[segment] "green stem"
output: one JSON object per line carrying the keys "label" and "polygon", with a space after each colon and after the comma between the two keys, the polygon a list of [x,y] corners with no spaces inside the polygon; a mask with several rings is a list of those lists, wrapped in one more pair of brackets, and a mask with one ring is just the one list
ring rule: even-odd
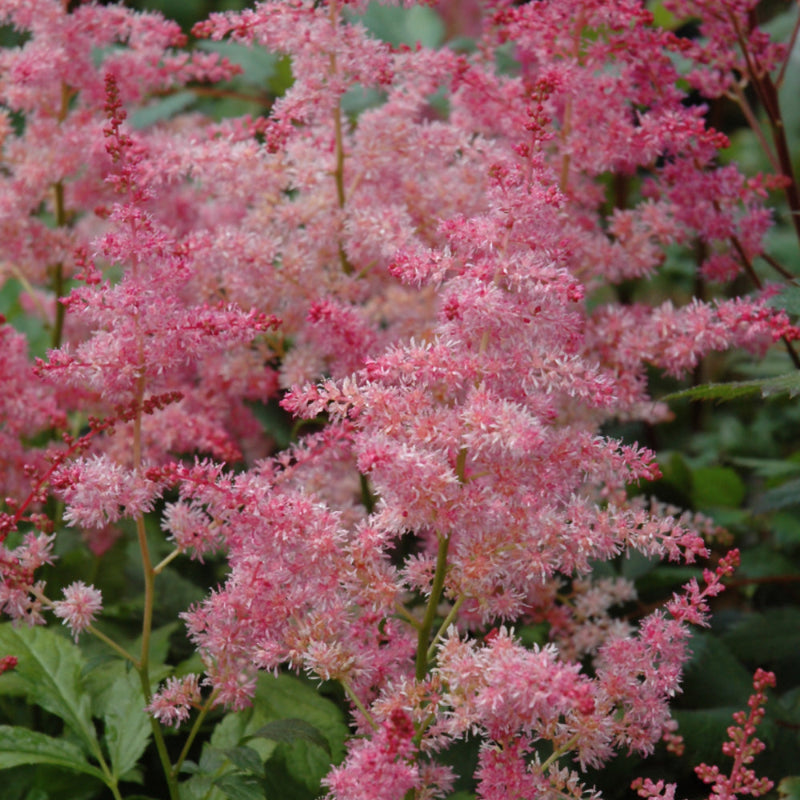
{"label": "green stem", "polygon": [[459,450],[456,462],[456,473],[460,484],[466,483],[466,462],[468,453],[468,449],[463,446]]}
{"label": "green stem", "polygon": [[579,738],[577,734],[572,737],[563,745],[555,750],[540,766],[542,773],[552,764],[558,760],[563,755],[573,749]]}
{"label": "green stem", "polygon": [[[149,668],[149,657],[155,594],[155,572],[153,568],[145,527],[144,516],[140,512],[135,521],[138,542],[141,556],[144,587],[144,607],[143,611],[140,661],[137,669],[142,687],[145,701],[148,705],[152,695]],[[140,369],[135,400],[136,413],[133,422],[132,462],[134,470],[140,471],[142,467],[142,425],[143,403],[146,382],[143,347],[139,340]],[[153,737],[168,787],[170,800],[180,800],[177,780],[172,771],[172,767],[160,723],[151,715],[150,722]]]}
{"label": "green stem", "polygon": [[438,536],[438,549],[436,566],[429,599],[425,615],[420,625],[418,636],[418,641],[416,661],[416,678],[419,682],[425,679],[429,666],[428,650],[433,623],[436,616],[438,606],[443,590],[447,567],[447,557],[449,542],[449,536]]}
{"label": "green stem", "polygon": [[[64,278],[63,263],[59,262],[51,266],[52,278],[52,289],[56,298],[55,317],[51,340],[52,348],[57,349],[62,342],[65,311],[65,306],[60,301],[64,294],[65,283]],[[66,214],[63,182],[59,181],[54,184],[55,223],[59,227],[64,227],[66,223]]]}
{"label": "green stem", "polygon": [[[153,716],[148,715],[155,744],[164,775],[167,782],[170,800],[180,800],[178,785],[170,760],[160,723]],[[146,663],[137,670],[140,678],[144,696],[149,704],[151,692],[148,667]]]}
{"label": "green stem", "polygon": [[193,724],[178,758],[171,770],[173,778],[176,780],[182,765],[186,759],[193,742],[199,732],[205,718],[213,706],[217,696],[216,689],[207,699],[201,708]]}
{"label": "green stem", "polygon": [[[340,101],[337,97],[333,111],[334,139],[334,154],[335,158],[334,177],[336,187],[337,201],[339,209],[345,209],[346,197],[344,179],[344,171],[345,155],[343,139],[342,115]],[[338,247],[338,253],[341,266],[345,275],[353,275],[354,269],[348,258],[340,241]],[[334,31],[338,30],[339,18],[338,3],[334,0],[329,4],[329,15],[330,23]],[[334,78],[339,74],[335,50],[330,53],[330,73]]]}
{"label": "green stem", "polygon": [[155,590],[155,576],[152,566],[146,535],[144,519],[141,514],[136,517],[137,536],[143,564],[144,592],[144,604],[140,660],[141,669],[148,673],[150,643]]}
{"label": "green stem", "polygon": [[[750,279],[759,290],[762,288],[762,283],[747,255],[742,245],[736,236],[732,236],[731,241],[741,260]],[[791,340],[787,337],[783,335],[782,340],[789,356],[796,369],[800,369],[800,357],[794,347]]]}
{"label": "green stem", "polygon": [[455,602],[433,638],[427,652],[427,658],[429,662],[432,659],[435,652],[436,645],[446,632],[448,628],[455,618],[466,597],[462,595]]}
{"label": "green stem", "polygon": [[374,730],[378,730],[378,726],[369,712],[352,689],[346,680],[342,679],[340,682],[349,698]]}
{"label": "green stem", "polygon": [[162,572],[165,567],[181,554],[181,550],[176,548],[167,556],[152,569],[154,575],[158,575]]}
{"label": "green stem", "polygon": [[398,602],[395,602],[395,609],[398,615],[402,617],[417,630],[419,630],[421,623],[414,615]]}
{"label": "green stem", "polygon": [[88,632],[103,642],[126,660],[131,662],[135,668],[139,668],[139,663],[134,656],[133,656],[117,643],[93,625],[89,625],[86,629]]}

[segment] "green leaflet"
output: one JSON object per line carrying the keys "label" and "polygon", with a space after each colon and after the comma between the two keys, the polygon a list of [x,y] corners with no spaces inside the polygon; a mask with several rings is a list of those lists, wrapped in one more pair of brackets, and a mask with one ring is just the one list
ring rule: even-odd
{"label": "green leaflet", "polygon": [[[337,706],[319,693],[311,685],[289,674],[283,674],[276,677],[265,675],[259,676],[254,705],[270,719],[285,722],[301,720],[321,733],[329,744],[329,748],[324,748],[332,757],[334,763],[338,763],[344,756],[344,742],[349,736],[349,731]],[[293,741],[299,745],[305,738],[295,736]],[[313,742],[318,743],[315,735]]]}
{"label": "green leaflet", "polygon": [[85,760],[85,756],[78,747],[63,739],[57,739],[44,734],[21,727],[11,726],[0,726],[0,769],[6,769],[23,765],[46,764],[87,774],[105,782],[105,777],[101,770],[91,765]]}
{"label": "green leaflet", "polygon": [[220,790],[229,800],[264,800],[264,791],[260,781],[252,776],[239,774],[226,774],[214,781],[214,786]]}
{"label": "green leaflet", "polygon": [[800,314],[800,287],[789,285],[784,287],[779,295],[771,298],[767,301],[767,305],[772,307],[786,310],[789,314],[796,315]]}
{"label": "green leaflet", "polygon": [[0,625],[0,652],[14,654],[19,658],[15,676],[20,679],[28,700],[61,718],[80,740],[85,751],[96,757],[101,752],[94,724],[91,718],[91,702],[81,677],[84,661],[79,649],[70,641],[48,629],[37,627],[15,627],[10,623]]}
{"label": "green leaflet", "polygon": [[310,744],[314,744],[322,749],[330,756],[332,752],[328,741],[317,728],[304,720],[295,718],[289,718],[270,721],[250,736],[265,738],[276,742],[289,743],[295,741],[304,741]]}
{"label": "green leaflet", "polygon": [[[92,774],[108,785],[115,784],[123,777],[129,779],[149,741],[150,725],[138,676],[121,661],[104,662],[90,672],[78,647],[60,634],[46,628],[16,628],[11,623],[0,625],[0,651],[15,654],[19,662],[8,688],[23,691],[29,701],[60,717],[76,736],[81,746],[22,728],[13,728],[18,741],[33,743],[22,752],[11,746],[0,757],[2,767],[28,763],[46,763]],[[103,719],[105,743],[110,764],[106,767],[92,716]],[[86,755],[92,755],[110,775],[87,762]],[[0,693],[4,683],[0,678]]]}
{"label": "green leaflet", "polygon": [[99,668],[90,674],[89,680],[95,700],[93,712],[104,720],[105,741],[109,756],[111,769],[115,780],[121,779],[135,767],[148,744],[151,734],[150,720],[144,710],[145,702],[139,677],[128,665],[120,661]]}
{"label": "green leaflet", "polygon": [[794,397],[800,394],[800,372],[793,372],[769,378],[723,383],[710,383],[666,395],[660,400],[669,401],[676,399],[709,400],[727,401],[741,397],[760,393],[763,397],[767,397],[785,394]]}
{"label": "green leaflet", "polygon": [[790,776],[781,780],[777,787],[778,794],[781,800],[800,800],[800,776]]}

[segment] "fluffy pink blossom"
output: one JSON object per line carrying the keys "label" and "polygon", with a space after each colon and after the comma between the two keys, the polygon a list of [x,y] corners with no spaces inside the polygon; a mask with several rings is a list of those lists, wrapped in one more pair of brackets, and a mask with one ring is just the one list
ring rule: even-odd
{"label": "fluffy pink blossom", "polygon": [[167,679],[163,687],[153,695],[146,709],[155,719],[164,724],[178,726],[189,718],[191,708],[199,702],[201,698],[199,678],[196,674],[190,674],[182,677],[171,677]]}
{"label": "fluffy pink blossom", "polygon": [[81,632],[93,623],[95,617],[102,609],[102,597],[101,592],[92,586],[88,586],[81,581],[77,581],[66,587],[63,591],[63,600],[53,601],[53,613],[62,620],[63,624],[69,627],[76,642]]}
{"label": "fluffy pink blossom", "polygon": [[[705,108],[687,102],[674,51],[696,60],[687,77],[709,96],[736,91],[749,55],[764,77],[784,56],[750,20],[751,0],[664,3],[681,15],[701,14],[705,41],[683,41],[653,25],[652,13],[639,0],[555,0],[487,5],[473,52],[388,46],[348,16],[364,4],[278,0],[211,16],[194,34],[290,57],[293,84],[260,115],[214,123],[194,109],[144,126],[134,116],[174,90],[231,77],[238,68],[198,47],[186,53],[176,24],[114,5],[6,2],[0,18],[22,33],[20,46],[0,52],[0,255],[4,271],[32,284],[54,346],[32,369],[20,335],[3,326],[0,359],[10,385],[0,405],[3,482],[13,497],[0,518],[0,538],[31,523],[21,545],[0,548],[0,606],[13,617],[40,623],[46,594],[33,573],[52,559],[51,527],[38,513],[51,492],[65,503],[64,518],[97,547],[117,521],[161,510],[161,530],[178,551],[199,559],[220,551],[228,563],[222,582],[182,615],[206,675],[169,678],[147,707],[158,722],[180,725],[200,701],[201,683],[233,710],[252,702],[258,673],[288,667],[345,686],[357,735],[324,784],[336,800],[447,796],[454,779],[437,755],[469,735],[481,738],[476,778],[481,799],[585,797],[582,770],[601,766],[619,750],[645,754],[674,729],[669,712],[688,654],[689,624],[707,625],[709,602],[733,567],[733,556],[641,621],[620,619],[615,608],[634,599],[630,583],[592,578],[593,565],[631,553],[689,564],[707,555],[704,521],[627,496],[627,485],[659,477],[653,452],[602,433],[615,419],[655,421],[670,413],[648,395],[648,369],[683,375],[709,354],[742,346],[757,354],[799,331],[762,296],[718,301],[618,301],[630,279],[646,289],[676,248],[704,250],[698,274],[721,281],[750,270],[771,220],[764,201],[770,182],[718,162],[727,139],[708,125]],[[76,582],[53,607],[77,637],[101,608],[99,591]],[[517,621],[548,624],[548,645],[525,648],[507,627]],[[89,420],[88,435],[45,450],[30,439]],[[344,114],[344,101],[369,88],[382,100],[357,115]],[[747,731],[730,751],[743,762],[753,744]],[[643,782],[639,792],[672,798],[675,789]],[[502,46],[517,68],[498,71],[493,54]],[[294,414],[291,442],[272,416]],[[540,762],[539,742],[560,756]]]}

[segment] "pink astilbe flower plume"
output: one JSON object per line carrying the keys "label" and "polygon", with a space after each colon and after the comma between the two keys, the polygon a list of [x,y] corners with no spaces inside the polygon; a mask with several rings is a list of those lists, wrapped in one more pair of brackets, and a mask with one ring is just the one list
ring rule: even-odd
{"label": "pink astilbe flower plume", "polygon": [[53,601],[53,613],[63,621],[70,629],[76,642],[81,632],[87,628],[102,609],[102,596],[99,590],[92,586],[88,586],[81,581],[77,581],[65,588],[63,592],[64,600]]}
{"label": "pink astilbe flower plume", "polygon": [[[741,796],[759,797],[770,791],[775,784],[767,778],[759,778],[750,766],[756,756],[765,749],[765,745],[755,734],[765,715],[766,689],[775,686],[775,674],[758,668],[753,677],[754,692],[748,700],[749,712],[739,710],[733,715],[735,724],[727,729],[729,740],[721,746],[723,754],[734,759],[730,773],[725,775],[719,766],[702,764],[694,768],[700,780],[712,787],[710,797],[714,800],[733,800]],[[666,800],[674,800],[677,788],[675,784],[667,784],[662,780],[655,782],[649,778],[638,778],[631,784],[641,798],[662,798]]]}
{"label": "pink astilbe flower plume", "polygon": [[[764,195],[786,178],[750,178],[718,158],[728,139],[708,125],[705,108],[687,102],[675,51],[705,64],[688,78],[708,96],[737,91],[746,61],[724,51],[737,40],[765,76],[785,54],[748,21],[753,2],[664,2],[678,14],[702,14],[705,41],[686,42],[656,26],[640,0],[549,0],[489,3],[474,24],[475,49],[394,47],[373,37],[356,16],[364,2],[277,0],[210,16],[193,35],[288,57],[292,84],[245,118],[211,121],[190,98],[199,83],[231,79],[239,68],[197,46],[187,53],[176,24],[115,5],[5,2],[0,19],[21,34],[19,46],[0,52],[0,271],[20,284],[20,307],[36,308],[51,342],[31,367],[21,334],[0,326],[0,365],[8,382],[0,406],[0,484],[10,497],[0,516],[0,606],[9,616],[38,623],[49,604],[77,638],[101,609],[100,591],[77,581],[51,602],[34,571],[53,560],[54,531],[66,523],[80,530],[96,553],[132,527],[142,554],[149,633],[157,584],[180,557],[225,560],[216,586],[181,615],[205,674],[169,678],[146,702],[154,723],[179,726],[197,706],[242,710],[254,700],[259,673],[291,669],[342,686],[355,734],[324,783],[332,800],[447,797],[456,782],[443,754],[473,736],[480,743],[474,777],[479,800],[593,798],[582,776],[622,752],[648,755],[660,740],[677,738],[669,710],[689,654],[690,625],[708,625],[709,604],[735,566],[735,551],[646,617],[628,613],[637,597],[630,581],[593,574],[596,565],[632,554],[691,565],[708,556],[709,522],[627,491],[661,475],[652,450],[605,433],[618,420],[653,423],[670,415],[648,392],[648,371],[684,376],[710,354],[741,346],[756,354],[800,335],[785,313],[770,306],[770,286],[751,297],[651,299],[650,282],[678,250],[699,252],[698,275],[716,282],[751,274],[771,221]],[[730,786],[708,767],[703,774],[722,798],[765,788],[747,773],[760,697],[727,748],[736,761]],[[134,114],[180,89],[190,108],[149,125]],[[517,624],[542,626],[550,641],[528,648],[512,631]],[[150,559],[150,519],[157,514],[169,554]],[[356,114],[344,110],[367,90],[376,102]],[[639,793],[672,797],[674,788],[643,782]],[[64,506],[57,520],[41,514],[54,498]],[[132,660],[149,694],[148,665]],[[514,68],[498,68],[500,46]]]}
{"label": "pink astilbe flower plume", "polygon": [[191,708],[200,702],[201,696],[199,677],[193,673],[179,678],[175,677],[168,678],[163,687],[153,695],[146,709],[155,719],[164,724],[178,726],[189,718]]}

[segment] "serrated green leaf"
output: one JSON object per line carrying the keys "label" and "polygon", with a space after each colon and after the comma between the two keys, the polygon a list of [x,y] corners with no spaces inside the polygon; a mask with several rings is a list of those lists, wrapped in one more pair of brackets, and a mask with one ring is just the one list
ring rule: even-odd
{"label": "serrated green leaf", "polygon": [[279,56],[261,47],[253,47],[229,41],[216,41],[204,40],[197,43],[198,48],[205,51],[217,53],[242,68],[243,73],[235,79],[249,84],[260,87],[265,87],[275,75]]}
{"label": "serrated green leaf", "polygon": [[800,479],[794,479],[774,488],[768,490],[761,495],[753,505],[752,509],[753,513],[759,514],[800,505]]}
{"label": "serrated green leaf", "polygon": [[415,6],[408,8],[371,3],[360,19],[373,35],[395,46],[403,44],[414,46],[419,41],[423,46],[434,48],[439,46],[443,41],[445,30],[442,20],[432,8],[425,6]]}
{"label": "serrated green leaf", "polygon": [[682,22],[673,13],[665,9],[662,2],[657,2],[652,9],[654,25],[667,30],[676,30]]}
{"label": "serrated green leaf", "polygon": [[265,786],[267,798],[280,798],[280,800],[314,800],[319,794],[318,787],[310,787],[296,776],[293,769],[289,768],[282,756],[271,760],[266,767]]}
{"label": "serrated green leaf", "polygon": [[313,687],[292,675],[283,674],[276,677],[262,673],[258,682],[254,701],[256,708],[262,709],[269,719],[302,719],[320,731],[328,741],[332,757],[335,763],[344,756],[344,743],[349,736],[349,731],[340,709],[332,702],[318,693]]}
{"label": "serrated green leaf", "polygon": [[800,314],[800,287],[794,286],[787,286],[782,289],[780,294],[770,298],[767,302],[768,305],[774,308],[784,309],[788,313],[795,315]]}
{"label": "serrated green leaf", "polygon": [[293,419],[276,401],[272,400],[268,403],[252,402],[247,404],[255,417],[281,450],[286,448],[291,444]]}
{"label": "serrated green leaf", "polygon": [[297,741],[289,745],[285,744],[279,745],[279,750],[283,751],[285,761],[288,772],[301,784],[305,785],[316,797],[319,792],[322,779],[328,774],[331,768],[331,760],[328,754],[320,748],[302,741]]}
{"label": "serrated green leaf", "polygon": [[344,743],[350,733],[337,706],[319,694],[314,687],[291,675],[283,674],[277,677],[262,674],[257,685],[254,706],[261,709],[273,719],[280,720],[286,719],[303,720],[321,732],[329,744],[328,751],[303,739],[279,744],[275,754],[267,764],[267,779],[283,766],[297,787],[305,787],[305,792],[314,797],[319,793],[321,779],[329,772],[332,763],[338,763],[344,755]]}
{"label": "serrated green leaf", "polygon": [[42,733],[24,728],[12,726],[0,726],[0,769],[6,769],[23,765],[44,764],[87,774],[105,783],[105,777],[101,770],[88,763],[83,752],[76,746],[66,740],[53,738]]}
{"label": "serrated green leaf", "polygon": [[695,707],[706,708],[721,706],[729,708],[743,707],[752,691],[752,674],[742,663],[735,653],[720,638],[709,633],[697,633],[692,638],[690,644],[692,657],[686,668],[681,702]]}
{"label": "serrated green leaf", "polygon": [[[763,613],[752,613],[723,634],[721,638],[730,651],[740,658],[752,663],[767,665],[782,661],[800,665],[800,609],[791,607],[769,609]],[[794,674],[800,674],[799,668]]]}
{"label": "serrated green leaf", "polygon": [[147,105],[137,109],[130,115],[130,121],[134,128],[141,129],[149,127],[159,122],[165,121],[177,114],[189,108],[197,99],[195,93],[187,90],[176,93],[167,97],[153,101]]}
{"label": "serrated green leaf", "polygon": [[423,5],[416,5],[407,9],[405,24],[405,38],[409,44],[421,43],[424,47],[433,48],[439,47],[444,39],[445,27],[440,17],[432,7]]}
{"label": "serrated green leaf", "polygon": [[660,399],[666,401],[681,399],[729,401],[741,397],[760,393],[764,397],[776,396],[786,394],[793,398],[800,393],[800,372],[794,372],[769,378],[723,383],[710,383],[666,395]]}
{"label": "serrated green leaf", "polygon": [[264,800],[265,795],[261,782],[251,776],[236,773],[222,776],[214,781],[214,785],[230,800]]}
{"label": "serrated green leaf", "polygon": [[743,550],[741,554],[741,562],[737,574],[747,578],[764,578],[768,577],[796,575],[798,570],[793,561],[785,555],[776,551],[770,543],[764,543]]}
{"label": "serrated green leaf", "polygon": [[716,763],[720,761],[722,756],[721,749],[723,742],[727,741],[727,729],[732,723],[732,716],[739,708],[731,706],[706,709],[680,710],[674,712],[674,718],[678,721],[679,732],[684,738],[686,749],[694,762]]}
{"label": "serrated green leaf", "polygon": [[[206,749],[213,750],[219,758],[224,750],[234,748],[246,742],[251,748],[257,752],[262,762],[271,756],[277,746],[275,742],[264,739],[250,739],[249,736],[270,718],[261,709],[252,707],[241,711],[227,713],[215,727],[210,739],[209,744],[203,751],[204,758]],[[201,768],[203,763],[201,758]]]}
{"label": "serrated green leaf", "polygon": [[13,653],[18,659],[16,675],[23,679],[25,691],[29,701],[60,717],[78,737],[88,752],[97,755],[100,751],[95,728],[91,718],[91,702],[81,679],[84,663],[79,648],[70,641],[48,629],[38,627],[30,628],[16,628],[10,623],[0,625],[0,652]]}
{"label": "serrated green leaf", "polygon": [[97,700],[97,708],[104,721],[105,742],[110,757],[112,771],[115,778],[120,779],[132,770],[147,747],[151,734],[151,727],[149,719],[144,709],[146,704],[138,675],[132,670],[126,670],[124,664],[118,662],[114,671],[116,676],[108,688]]}
{"label": "serrated green leaf", "polygon": [[248,738],[255,737],[266,738],[276,742],[289,743],[296,741],[303,741],[321,748],[330,756],[332,752],[328,741],[319,729],[304,720],[295,718],[272,720],[260,728]]}
{"label": "serrated green leaf", "polygon": [[778,783],[777,788],[778,793],[781,800],[800,800],[800,776],[790,776],[784,778]]}
{"label": "serrated green leaf", "polygon": [[738,508],[743,501],[747,490],[742,480],[735,470],[727,467],[703,467],[693,470],[691,498],[696,509],[701,510],[716,507]]}
{"label": "serrated green leaf", "polygon": [[263,775],[263,761],[255,749],[245,746],[241,746],[233,748],[228,748],[222,751],[225,757],[236,767],[244,773],[250,773],[259,776]]}
{"label": "serrated green leaf", "polygon": [[741,457],[731,458],[731,462],[737,466],[752,469],[755,475],[768,479],[778,479],[800,474],[800,463],[786,459],[753,458]]}
{"label": "serrated green leaf", "polygon": [[34,764],[10,769],[2,773],[2,800],[96,800],[103,788],[98,782],[89,777],[76,772],[47,764]]}
{"label": "serrated green leaf", "polygon": [[691,470],[685,458],[679,453],[674,452],[669,454],[668,458],[659,458],[663,480],[671,484],[683,494],[687,496],[690,494],[692,481],[691,476]]}

